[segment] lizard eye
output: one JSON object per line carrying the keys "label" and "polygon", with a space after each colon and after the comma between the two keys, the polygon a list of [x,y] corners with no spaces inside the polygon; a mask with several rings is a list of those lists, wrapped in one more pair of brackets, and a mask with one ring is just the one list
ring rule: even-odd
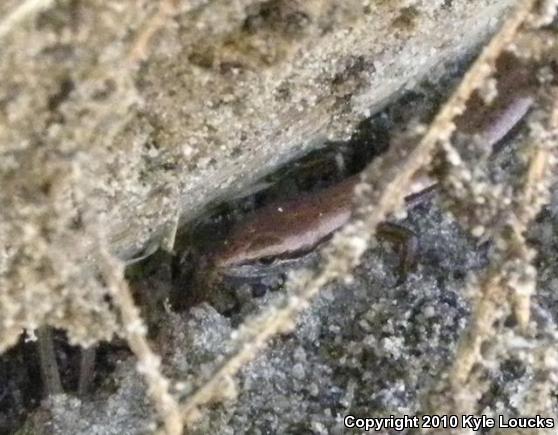
{"label": "lizard eye", "polygon": [[259,263],[265,266],[268,266],[274,263],[275,261],[276,260],[272,257],[266,257],[264,258],[260,258],[262,259],[258,260]]}

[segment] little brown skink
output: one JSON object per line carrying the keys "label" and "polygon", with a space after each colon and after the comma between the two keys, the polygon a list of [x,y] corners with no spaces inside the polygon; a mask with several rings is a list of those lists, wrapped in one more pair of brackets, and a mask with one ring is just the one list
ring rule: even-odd
{"label": "little brown skink", "polygon": [[[349,221],[351,215],[353,191],[360,178],[358,173],[333,186],[312,194],[304,194],[295,199],[275,202],[260,209],[234,228],[220,251],[214,259],[214,266],[224,269],[260,260],[272,258],[287,258],[309,251],[335,231]],[[397,232],[396,225],[387,223],[379,226],[378,231],[388,235]],[[418,202],[422,194],[418,193],[406,198],[408,206]]]}
{"label": "little brown skink", "polygon": [[[343,225],[350,219],[354,189],[359,180],[358,173],[331,187],[312,194],[304,194],[293,200],[275,202],[260,209],[233,228],[223,247],[213,258],[213,264],[218,269],[223,270],[260,260],[289,257],[309,251]],[[507,70],[498,81],[498,96],[490,106],[482,106],[480,98],[469,105],[463,115],[456,119],[458,129],[468,134],[477,134],[487,147],[492,147],[523,118],[529,109],[533,101],[528,84],[530,78],[513,58],[505,56],[498,67],[498,71]],[[393,231],[393,227],[386,223],[378,228],[379,233]]]}

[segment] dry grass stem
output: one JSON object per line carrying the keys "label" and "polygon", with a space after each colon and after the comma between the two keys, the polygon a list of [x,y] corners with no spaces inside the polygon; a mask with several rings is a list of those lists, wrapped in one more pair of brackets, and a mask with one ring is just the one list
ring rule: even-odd
{"label": "dry grass stem", "polygon": [[[556,115],[556,89],[547,84],[546,88],[542,87],[539,93],[543,101],[542,108],[535,112],[543,121],[531,122],[531,134],[524,144],[524,153],[528,162],[525,175],[512,200],[505,210],[505,225],[501,225],[495,237],[496,252],[489,270],[478,286],[473,289],[478,296],[473,308],[472,320],[456,353],[451,377],[454,397],[466,398],[474,396],[473,391],[478,389],[476,377],[474,371],[475,364],[482,362],[481,347],[489,340],[495,338],[496,330],[495,323],[513,313],[520,330],[527,333],[530,319],[530,299],[536,288],[536,270],[532,263],[535,257],[535,251],[528,246],[525,235],[531,222],[549,200],[549,190],[552,184],[556,182],[556,164],[558,160],[556,143],[557,125],[553,120]],[[461,403],[459,411],[470,412]],[[494,204],[486,203],[477,207],[490,207]]]}
{"label": "dry grass stem", "polygon": [[60,394],[64,393],[60,377],[59,368],[56,358],[51,328],[45,325],[37,329],[37,344],[39,352],[39,357],[44,393],[45,396]]}
{"label": "dry grass stem", "polygon": [[78,383],[78,395],[83,398],[88,392],[95,373],[96,345],[91,346],[86,348],[81,348],[80,363],[80,369]]}
{"label": "dry grass stem", "polygon": [[529,325],[530,299],[535,290],[536,280],[536,270],[531,264],[534,258],[534,251],[527,246],[523,235],[529,224],[548,198],[550,183],[557,180],[552,175],[555,170],[556,156],[551,156],[548,150],[533,146],[528,172],[525,178],[525,187],[515,208],[515,218],[511,224],[513,232],[508,251],[498,262],[494,263],[476,291],[479,297],[474,307],[472,320],[456,354],[451,376],[456,397],[471,396],[466,392],[471,389],[473,381],[471,377],[474,365],[482,360],[481,349],[483,343],[492,338],[495,333],[494,323],[513,311],[520,328],[525,332]]}
{"label": "dry grass stem", "polygon": [[37,13],[50,7],[54,2],[54,0],[26,0],[9,13],[5,18],[0,21],[0,40],[10,33],[12,31],[24,20]]}
{"label": "dry grass stem", "polygon": [[101,268],[115,302],[120,312],[124,335],[131,349],[138,359],[137,369],[145,378],[149,394],[162,421],[163,421],[166,435],[181,435],[183,426],[177,403],[169,391],[169,382],[160,371],[160,357],[151,350],[146,337],[146,328],[132,297],[128,284],[124,278],[124,270],[121,262],[113,257],[103,246],[100,250],[100,258]]}

